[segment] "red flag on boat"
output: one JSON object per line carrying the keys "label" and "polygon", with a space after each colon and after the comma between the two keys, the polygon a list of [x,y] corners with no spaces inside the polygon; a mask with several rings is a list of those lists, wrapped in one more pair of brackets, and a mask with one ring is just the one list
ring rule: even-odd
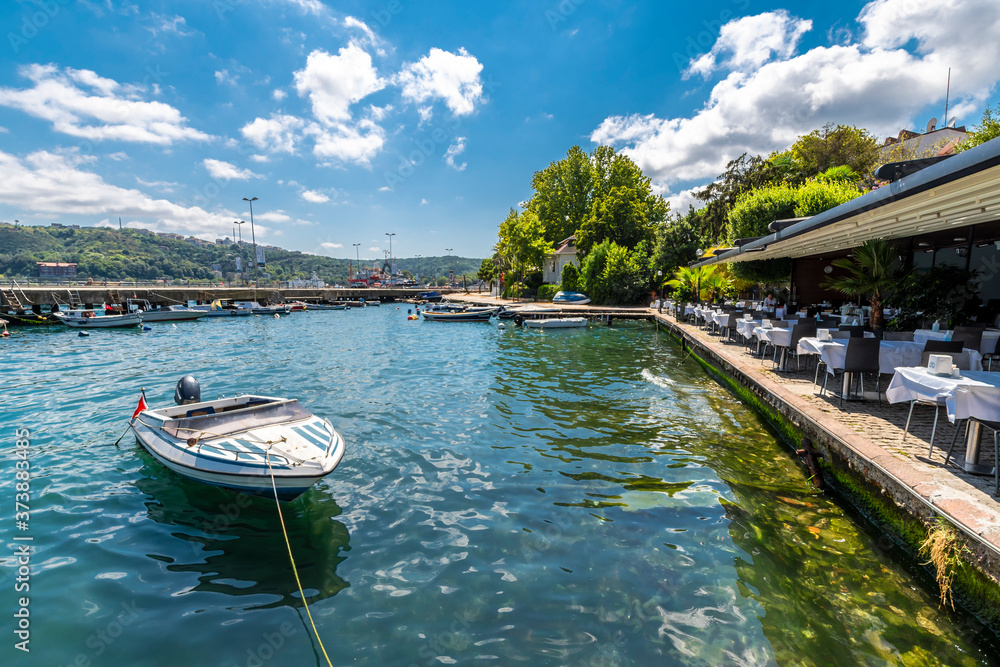
{"label": "red flag on boat", "polygon": [[142,412],[149,408],[145,400],[144,394],[141,393],[137,408],[135,410],[132,416],[132,421]]}

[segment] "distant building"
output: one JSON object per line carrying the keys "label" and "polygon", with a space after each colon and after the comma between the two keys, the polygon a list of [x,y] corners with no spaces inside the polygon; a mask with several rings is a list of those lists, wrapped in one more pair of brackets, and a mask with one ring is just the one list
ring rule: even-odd
{"label": "distant building", "polygon": [[77,263],[43,262],[37,262],[38,269],[40,278],[75,278],[77,274]]}
{"label": "distant building", "polygon": [[900,131],[898,137],[887,137],[879,151],[880,156],[887,162],[894,162],[932,157],[953,153],[956,146],[966,139],[967,133],[965,127],[948,127],[936,129],[933,119],[927,126],[927,131],[923,134],[904,129]]}
{"label": "distant building", "polygon": [[559,246],[545,261],[543,272],[543,282],[551,284],[558,284],[561,279],[561,274],[564,267],[568,264],[572,263],[576,264],[577,260],[576,235],[567,238],[560,242]]}
{"label": "distant building", "polygon": [[217,272],[221,272],[221,264],[211,264],[210,267],[212,271]]}
{"label": "distant building", "polygon": [[64,225],[60,223],[52,223],[51,222],[50,227],[55,228],[64,228]]}

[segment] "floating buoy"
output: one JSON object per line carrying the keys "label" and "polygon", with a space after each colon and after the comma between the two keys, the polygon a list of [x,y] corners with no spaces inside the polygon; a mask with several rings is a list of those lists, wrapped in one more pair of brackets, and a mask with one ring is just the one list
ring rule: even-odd
{"label": "floating buoy", "polygon": [[177,328],[177,326],[175,323],[173,324],[172,325],[173,328]]}
{"label": "floating buoy", "polygon": [[151,331],[152,329],[153,328],[147,325],[146,325],[142,327],[143,332],[144,331]]}
{"label": "floating buoy", "polygon": [[501,323],[498,323],[498,329],[501,330],[505,330],[506,327],[504,323],[503,322],[499,322]]}
{"label": "floating buoy", "polygon": [[275,319],[280,319],[280,315],[277,313],[275,313],[274,316]]}
{"label": "floating buoy", "polygon": [[410,320],[415,320],[419,319],[416,315],[410,314],[412,315],[408,315],[407,319]]}
{"label": "floating buoy", "polygon": [[79,337],[87,337],[91,334],[88,332],[84,331],[80,331],[78,334]]}

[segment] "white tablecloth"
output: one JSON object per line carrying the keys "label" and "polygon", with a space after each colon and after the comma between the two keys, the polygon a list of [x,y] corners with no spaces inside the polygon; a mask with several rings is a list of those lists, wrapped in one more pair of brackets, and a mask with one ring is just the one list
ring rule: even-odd
{"label": "white tablecloth", "polygon": [[[923,345],[915,342],[905,341],[883,341],[879,345],[879,363],[880,373],[891,374],[901,367],[921,367]],[[846,339],[836,339],[826,342],[822,342],[815,338],[801,338],[797,347],[797,354],[820,354],[822,361],[827,364],[827,371],[832,374],[835,369],[842,369],[846,358]],[[982,355],[972,350],[963,351],[969,356],[970,366],[973,371],[982,371]]]}
{"label": "white tablecloth", "polygon": [[972,372],[963,371],[960,378],[933,375],[925,367],[898,368],[886,391],[887,398],[891,403],[906,402],[919,399],[930,401],[944,399],[950,421],[972,417],[987,421],[1000,421],[1000,373]]}
{"label": "white tablecloth", "polygon": [[740,319],[737,323],[736,328],[737,332],[744,338],[748,339],[753,336],[753,330],[761,325],[761,320],[750,320]]}
{"label": "white tablecloth", "polygon": [[[921,329],[914,332],[914,341],[918,342],[922,344],[929,340],[945,340],[946,338],[950,340],[954,330],[942,330],[935,332],[928,329]],[[979,351],[983,354],[990,354],[995,353],[997,347],[997,343],[1000,338],[1000,331],[984,331]]]}
{"label": "white tablecloth", "polygon": [[753,333],[759,340],[765,341],[778,346],[787,346],[790,342],[792,329],[788,328],[780,328],[774,327],[770,328],[766,328],[758,326],[754,328]]}

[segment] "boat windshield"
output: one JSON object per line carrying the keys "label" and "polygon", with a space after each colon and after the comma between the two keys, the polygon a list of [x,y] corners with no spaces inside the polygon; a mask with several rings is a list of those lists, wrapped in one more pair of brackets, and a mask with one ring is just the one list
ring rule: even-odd
{"label": "boat windshield", "polygon": [[215,414],[164,421],[163,430],[175,438],[186,439],[192,437],[197,433],[204,433],[216,436],[222,436],[264,426],[306,419],[313,416],[293,399],[287,402],[273,403]]}

